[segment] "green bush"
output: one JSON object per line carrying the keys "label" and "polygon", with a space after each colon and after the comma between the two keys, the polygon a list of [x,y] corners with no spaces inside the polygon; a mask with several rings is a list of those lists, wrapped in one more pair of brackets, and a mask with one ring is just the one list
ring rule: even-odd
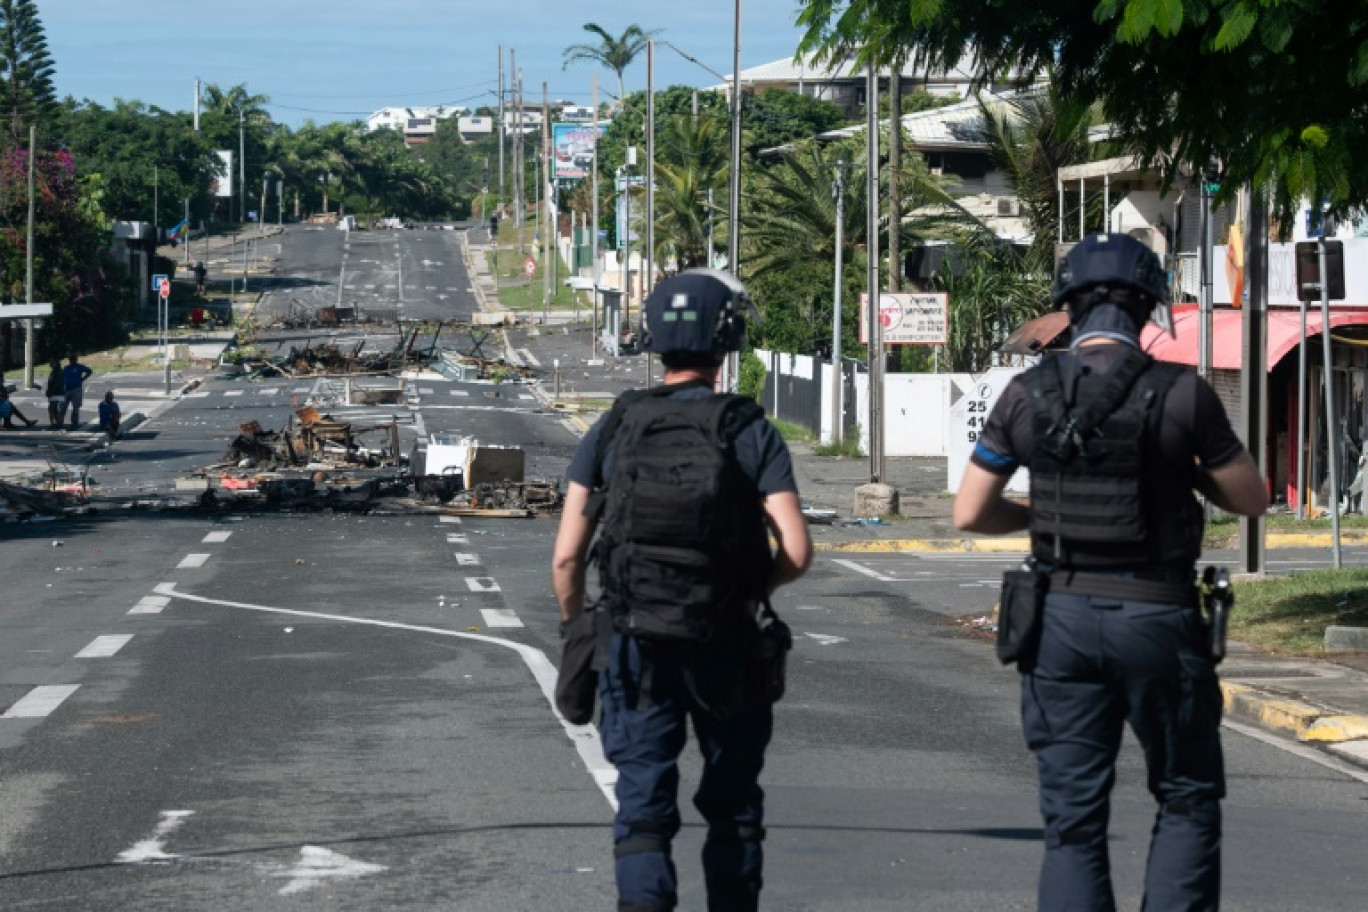
{"label": "green bush", "polygon": [[738,392],[759,401],[763,393],[766,370],[764,364],[753,351],[747,351],[740,356],[738,386]]}

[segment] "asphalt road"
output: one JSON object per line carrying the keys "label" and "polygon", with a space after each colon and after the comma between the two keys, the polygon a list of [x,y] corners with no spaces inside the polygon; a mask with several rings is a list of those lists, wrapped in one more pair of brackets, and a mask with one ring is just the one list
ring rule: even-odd
{"label": "asphalt road", "polygon": [[[0,526],[0,571],[7,583],[0,611],[0,909],[67,910],[443,909],[556,911],[613,908],[608,769],[589,730],[563,727],[546,698],[559,644],[547,569],[555,522],[341,514],[260,514],[189,518],[173,513],[119,511],[80,519]],[[1004,555],[822,555],[808,577],[782,592],[778,605],[797,633],[789,686],[764,776],[769,808],[765,908],[779,910],[1030,910],[1041,849],[1032,760],[1019,734],[1015,675],[997,665],[986,637],[959,622],[991,606]],[[1362,910],[1368,773],[1230,729],[1224,736],[1231,784],[1226,816],[1224,909],[1241,911]],[[399,408],[409,440],[440,428],[525,446],[531,474],[559,475],[576,441],[569,430],[519,388],[422,378]],[[160,447],[163,466],[144,480],[221,452],[240,421],[282,422],[292,404],[286,383],[218,379],[169,407],[130,446]],[[1113,813],[1112,860],[1121,907],[1135,909],[1153,810],[1134,743],[1123,751]],[[681,909],[701,909],[701,822],[687,800],[699,773],[690,751],[684,757]],[[442,280],[456,288],[462,275],[445,265]],[[110,466],[137,461],[123,448]]]}

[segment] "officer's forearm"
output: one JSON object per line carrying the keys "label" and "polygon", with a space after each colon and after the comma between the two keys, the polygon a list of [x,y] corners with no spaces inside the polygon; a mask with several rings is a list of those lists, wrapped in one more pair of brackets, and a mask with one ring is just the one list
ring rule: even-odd
{"label": "officer's forearm", "polygon": [[1002,534],[1024,530],[1029,526],[1029,506],[1000,496],[988,508],[967,522],[957,525],[961,530],[983,534]]}
{"label": "officer's forearm", "polygon": [[586,591],[585,581],[586,577],[586,569],[582,560],[577,559],[553,560],[552,576],[553,588],[559,607],[561,619],[565,621],[571,620],[583,613]]}

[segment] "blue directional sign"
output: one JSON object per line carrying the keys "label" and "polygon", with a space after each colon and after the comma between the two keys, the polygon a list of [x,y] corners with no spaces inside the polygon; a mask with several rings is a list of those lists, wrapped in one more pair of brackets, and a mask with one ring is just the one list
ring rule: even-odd
{"label": "blue directional sign", "polygon": [[168,276],[164,274],[154,274],[151,279],[151,290],[154,292],[159,292],[161,287],[162,282],[167,280]]}

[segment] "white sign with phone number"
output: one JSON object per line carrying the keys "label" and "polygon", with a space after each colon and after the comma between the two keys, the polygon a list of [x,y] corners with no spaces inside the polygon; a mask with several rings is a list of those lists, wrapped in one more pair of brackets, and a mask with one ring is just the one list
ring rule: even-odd
{"label": "white sign with phone number", "polygon": [[[966,467],[989,416],[1003,391],[1013,377],[1023,372],[1023,367],[996,367],[959,387],[960,397],[950,408],[950,422],[947,489],[952,493],[957,492]],[[1013,475],[1007,486],[1008,491],[1022,493],[1028,491],[1029,481],[1027,472],[1023,467]]]}

